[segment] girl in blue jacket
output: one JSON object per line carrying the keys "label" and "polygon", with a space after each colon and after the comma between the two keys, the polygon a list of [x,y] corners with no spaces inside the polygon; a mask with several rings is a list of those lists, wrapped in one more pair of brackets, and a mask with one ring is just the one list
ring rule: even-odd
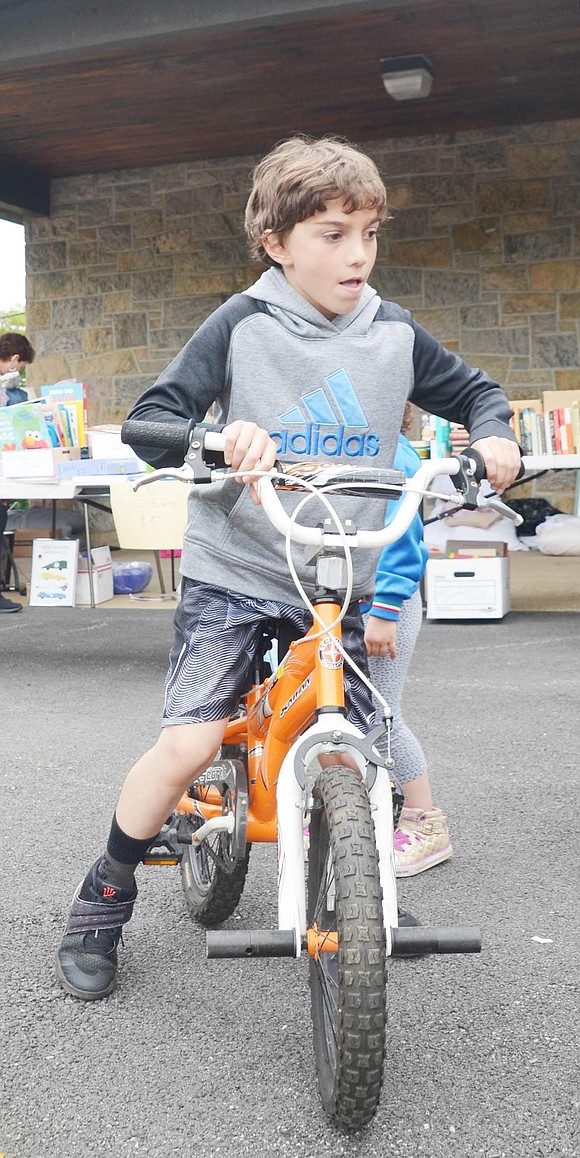
{"label": "girl in blue jacket", "polygon": [[[451,857],[452,851],[446,817],[433,803],[426,759],[420,743],[402,718],[401,701],[406,675],[422,622],[422,602],[419,586],[429,554],[423,540],[423,523],[418,513],[405,535],[394,543],[384,548],[377,567],[374,600],[362,605],[371,680],[390,705],[393,715],[391,752],[395,762],[395,775],[404,792],[405,802],[395,836],[395,860],[397,877],[405,877],[415,875]],[[410,477],[420,464],[420,457],[401,432],[393,465]],[[398,506],[395,501],[387,504],[385,524],[391,522]],[[408,405],[402,430],[410,425]]]}

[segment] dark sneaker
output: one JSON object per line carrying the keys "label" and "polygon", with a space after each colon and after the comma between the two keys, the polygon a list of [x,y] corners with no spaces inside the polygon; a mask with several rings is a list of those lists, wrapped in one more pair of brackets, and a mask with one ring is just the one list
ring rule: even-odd
{"label": "dark sneaker", "polygon": [[108,996],[115,986],[117,969],[117,949],[123,926],[131,917],[137,889],[128,890],[103,882],[98,874],[99,860],[92,868],[75,893],[65,932],[57,953],[56,964],[57,977],[66,991],[83,1000],[97,1000]]}
{"label": "dark sneaker", "polygon": [[0,613],[14,613],[22,611],[22,604],[18,602],[10,600],[0,594]]}
{"label": "dark sneaker", "polygon": [[59,980],[66,991],[79,998],[86,1000],[97,1000],[108,996],[115,987],[118,960],[117,955],[117,947],[123,930],[119,927],[114,929],[64,935],[56,957],[56,972]]}

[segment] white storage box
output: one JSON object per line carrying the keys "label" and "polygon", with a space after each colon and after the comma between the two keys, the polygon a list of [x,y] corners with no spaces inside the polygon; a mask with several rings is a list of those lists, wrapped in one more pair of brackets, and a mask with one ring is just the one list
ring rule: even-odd
{"label": "white storage box", "polygon": [[428,559],[426,569],[426,588],[427,606],[426,615],[428,619],[500,619],[510,610],[509,573],[509,557],[502,557],[476,558]]}
{"label": "white storage box", "polygon": [[[112,564],[111,555],[109,546],[95,547],[91,552],[93,563],[93,585],[95,605],[112,599],[114,594]],[[78,563],[76,586],[76,605],[90,605],[90,590],[88,568],[88,559],[84,556],[79,556]]]}
{"label": "white storage box", "polygon": [[144,472],[148,465],[135,454],[131,447],[121,441],[121,426],[114,424],[105,424],[105,425],[89,427],[87,432],[90,451],[92,459],[119,459],[132,462],[134,466],[134,472]]}
{"label": "white storage box", "polygon": [[3,451],[2,458],[3,474],[5,478],[51,478],[56,476],[57,463],[68,462],[78,462],[81,456],[80,447],[61,447],[59,448],[42,448],[30,450],[23,450]]}

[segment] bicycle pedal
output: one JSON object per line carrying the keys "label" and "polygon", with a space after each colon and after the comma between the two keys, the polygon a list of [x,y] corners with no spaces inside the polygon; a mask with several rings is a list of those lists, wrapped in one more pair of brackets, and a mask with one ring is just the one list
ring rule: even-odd
{"label": "bicycle pedal", "polygon": [[185,843],[182,839],[180,842],[179,827],[173,820],[162,827],[159,833],[151,842],[143,858],[143,864],[148,865],[168,866],[180,864],[183,856],[183,851],[179,843]]}
{"label": "bicycle pedal", "polygon": [[175,866],[180,863],[182,859],[183,853],[173,854],[156,849],[147,852],[143,860],[143,865]]}

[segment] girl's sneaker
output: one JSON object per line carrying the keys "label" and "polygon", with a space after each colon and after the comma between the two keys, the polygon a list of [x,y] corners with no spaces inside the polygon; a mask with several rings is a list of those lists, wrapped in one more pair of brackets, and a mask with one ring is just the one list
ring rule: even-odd
{"label": "girl's sneaker", "polygon": [[427,810],[403,807],[397,828],[394,835],[396,876],[402,878],[416,875],[452,857],[452,849],[446,817],[438,807]]}

